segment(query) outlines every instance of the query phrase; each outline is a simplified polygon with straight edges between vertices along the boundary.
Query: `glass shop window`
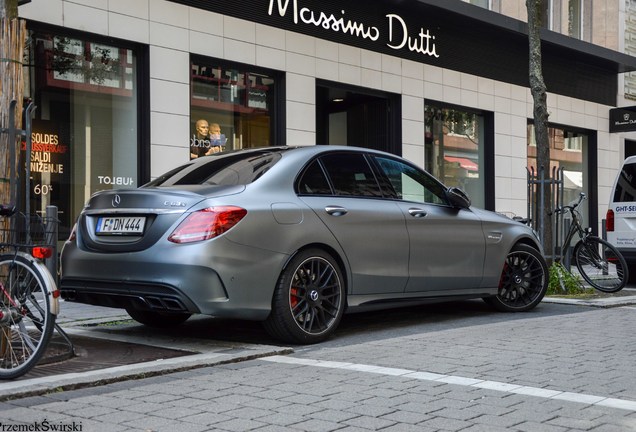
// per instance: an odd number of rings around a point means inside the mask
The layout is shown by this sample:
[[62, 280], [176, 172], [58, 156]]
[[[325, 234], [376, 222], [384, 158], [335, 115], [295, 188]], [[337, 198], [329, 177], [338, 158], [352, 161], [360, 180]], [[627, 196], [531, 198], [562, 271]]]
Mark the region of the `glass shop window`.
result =
[[[109, 39], [75, 33], [71, 35], [61, 31], [42, 30], [30, 29], [30, 36], [26, 51], [29, 67], [25, 69], [25, 97], [32, 100], [36, 108], [33, 120], [32, 145], [30, 156], [30, 184], [24, 201], [29, 203], [30, 212], [44, 214], [47, 205], [58, 206], [60, 223], [60, 239], [67, 237], [75, 219], [92, 193], [100, 190], [138, 186], [139, 154], [137, 63], [140, 48], [135, 45], [124, 45]], [[26, 146], [23, 146], [22, 161], [26, 160]], [[22, 189], [27, 188], [23, 178]]]
[[470, 110], [429, 104], [425, 109], [425, 166], [426, 170], [447, 186], [456, 186], [464, 190], [471, 198], [473, 204], [479, 207], [485, 207], [484, 136], [484, 115]]
[[230, 64], [207, 59], [192, 59], [191, 66], [191, 114], [190, 159], [222, 151], [269, 146], [282, 144], [277, 138], [276, 117], [277, 96], [281, 80], [278, 73], [249, 66]]

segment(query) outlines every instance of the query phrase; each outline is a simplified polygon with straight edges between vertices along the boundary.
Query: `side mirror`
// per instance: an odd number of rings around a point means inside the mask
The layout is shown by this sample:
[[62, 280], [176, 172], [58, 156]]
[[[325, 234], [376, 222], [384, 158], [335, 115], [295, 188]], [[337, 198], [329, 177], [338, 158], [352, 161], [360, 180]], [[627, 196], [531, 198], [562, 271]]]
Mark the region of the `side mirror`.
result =
[[470, 199], [463, 190], [456, 187], [451, 187], [447, 189], [446, 193], [449, 203], [455, 208], [466, 209], [470, 207], [471, 203]]

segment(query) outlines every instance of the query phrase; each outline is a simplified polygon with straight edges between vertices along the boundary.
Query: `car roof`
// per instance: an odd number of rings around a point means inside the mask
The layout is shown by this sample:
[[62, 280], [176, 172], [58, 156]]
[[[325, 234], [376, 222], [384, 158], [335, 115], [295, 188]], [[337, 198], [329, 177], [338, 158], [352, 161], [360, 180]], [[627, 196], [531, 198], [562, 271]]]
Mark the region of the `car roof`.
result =
[[636, 155], [632, 156], [628, 156], [623, 162], [623, 164], [632, 163], [636, 163]]
[[317, 154], [336, 151], [342, 151], [363, 152], [390, 155], [389, 153], [372, 149], [354, 146], [336, 145], [319, 145], [289, 146], [278, 146], [251, 148], [232, 150], [201, 157], [195, 160], [209, 160], [209, 158], [223, 157], [229, 155], [239, 153], [248, 153], [261, 154], [271, 152], [280, 152], [281, 154], [288, 153]]

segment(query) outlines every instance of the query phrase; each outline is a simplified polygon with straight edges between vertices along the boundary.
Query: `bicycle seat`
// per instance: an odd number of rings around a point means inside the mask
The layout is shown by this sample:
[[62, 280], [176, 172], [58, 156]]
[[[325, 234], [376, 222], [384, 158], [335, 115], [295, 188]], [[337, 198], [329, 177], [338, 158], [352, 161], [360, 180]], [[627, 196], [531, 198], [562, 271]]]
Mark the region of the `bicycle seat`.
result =
[[16, 207], [11, 205], [8, 205], [0, 204], [0, 216], [12, 216], [16, 211]]

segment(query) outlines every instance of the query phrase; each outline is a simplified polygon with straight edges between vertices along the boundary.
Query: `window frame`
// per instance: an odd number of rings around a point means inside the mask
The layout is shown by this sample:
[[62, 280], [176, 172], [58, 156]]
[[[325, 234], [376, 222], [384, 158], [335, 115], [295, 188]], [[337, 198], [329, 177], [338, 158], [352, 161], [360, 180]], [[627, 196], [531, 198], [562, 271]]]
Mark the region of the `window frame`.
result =
[[[193, 109], [206, 110], [217, 110], [213, 107], [194, 106], [192, 103], [194, 93], [193, 76], [193, 66], [197, 65], [201, 66], [214, 65], [221, 67], [225, 70], [235, 69], [244, 74], [260, 74], [265, 75], [271, 78], [275, 81], [272, 98], [272, 105], [268, 110], [270, 117], [269, 146], [279, 147], [287, 145], [286, 140], [287, 135], [286, 130], [285, 100], [286, 76], [285, 72], [279, 70], [257, 66], [252, 64], [231, 61], [221, 58], [190, 53], [189, 62], [189, 117], [192, 117]], [[236, 111], [232, 111], [233, 115], [236, 115]], [[257, 148], [255, 147], [244, 147], [247, 148]]]

